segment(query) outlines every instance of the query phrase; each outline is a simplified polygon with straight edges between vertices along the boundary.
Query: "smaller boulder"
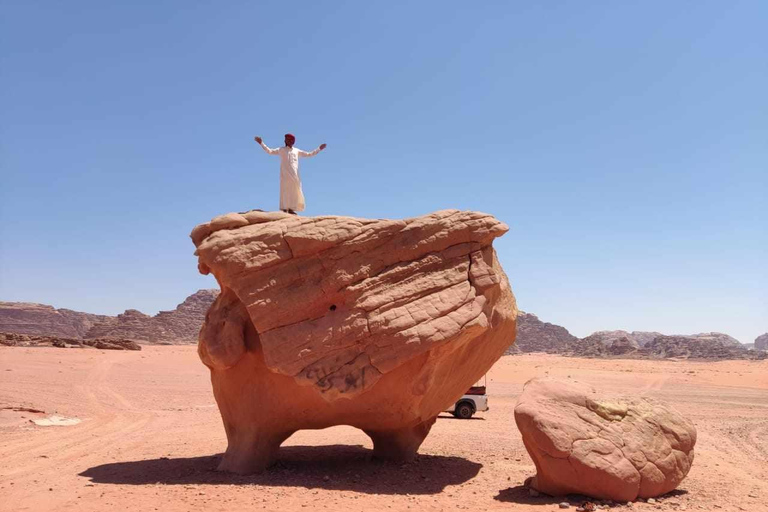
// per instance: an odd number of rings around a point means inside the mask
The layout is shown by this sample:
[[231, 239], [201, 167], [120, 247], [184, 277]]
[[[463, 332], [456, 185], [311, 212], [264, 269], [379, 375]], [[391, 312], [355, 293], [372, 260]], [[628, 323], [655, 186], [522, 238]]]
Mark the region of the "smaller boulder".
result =
[[601, 396], [588, 385], [551, 379], [533, 379], [527, 382], [515, 408], [515, 418], [526, 448], [536, 465], [537, 473], [527, 484], [533, 489], [554, 496], [578, 494], [624, 502], [659, 496], [676, 488], [688, 473], [693, 461], [696, 430], [691, 422], [669, 406], [649, 398]]

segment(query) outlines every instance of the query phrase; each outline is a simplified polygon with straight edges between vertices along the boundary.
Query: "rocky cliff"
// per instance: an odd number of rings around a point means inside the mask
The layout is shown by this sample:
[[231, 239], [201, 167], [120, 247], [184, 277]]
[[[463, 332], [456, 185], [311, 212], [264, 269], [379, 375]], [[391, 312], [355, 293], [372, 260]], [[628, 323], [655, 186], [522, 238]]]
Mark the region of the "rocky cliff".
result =
[[509, 349], [507, 353], [532, 352], [563, 353], [570, 346], [579, 342], [578, 338], [570, 334], [566, 328], [558, 325], [542, 321], [534, 314], [519, 312], [517, 319], [517, 336], [515, 344]]
[[757, 350], [764, 350], [764, 351], [768, 350], [768, 332], [757, 337], [754, 342], [754, 348]]
[[621, 330], [613, 330], [611, 331], [606, 330], [602, 331], [597, 331], [585, 338], [591, 341], [598, 341], [609, 348], [615, 341], [625, 338], [636, 348], [641, 347], [663, 333], [658, 332], [648, 331], [634, 331], [630, 332]]
[[188, 343], [197, 341], [197, 336], [208, 309], [218, 294], [218, 290], [200, 290], [186, 299], [173, 311], [163, 311], [152, 317], [133, 309], [126, 310], [112, 321], [95, 325], [85, 334], [84, 338], [125, 338], [139, 340], [147, 342]]
[[707, 333], [702, 333], [685, 336], [694, 340], [698, 340], [710, 342], [728, 347], [742, 347], [742, 344], [738, 340], [727, 334], [716, 332], [711, 332]]
[[[621, 330], [615, 330], [611, 331], [597, 331], [583, 339], [591, 341], [598, 341], [609, 347], [616, 341], [625, 338], [632, 344], [639, 348], [644, 346], [660, 336], [665, 336], [663, 333], [651, 331], [635, 331], [629, 332]], [[710, 341], [725, 346], [742, 346], [740, 342], [727, 334], [716, 332], [685, 335], [676, 334], [671, 336], [688, 338], [694, 340]]]
[[114, 317], [79, 312], [66, 309], [57, 309], [48, 305], [34, 303], [16, 302], [0, 302], [0, 332], [4, 332], [44, 336], [59, 336], [73, 338], [81, 338], [96, 324], [108, 324], [115, 321]]
[[65, 338], [70, 339], [91, 339], [108, 338], [138, 340], [149, 343], [195, 343], [206, 312], [218, 294], [218, 290], [200, 290], [187, 298], [172, 311], [163, 311], [152, 317], [134, 309], [129, 309], [116, 317], [79, 312], [66, 309], [57, 309], [49, 305], [15, 302], [0, 302], [0, 332]]
[[642, 348], [638, 353], [639, 357], [653, 358], [711, 359], [715, 360], [728, 359], [765, 359], [768, 354], [762, 351], [750, 350], [740, 344], [734, 345], [729, 343], [718, 336], [659, 336]]

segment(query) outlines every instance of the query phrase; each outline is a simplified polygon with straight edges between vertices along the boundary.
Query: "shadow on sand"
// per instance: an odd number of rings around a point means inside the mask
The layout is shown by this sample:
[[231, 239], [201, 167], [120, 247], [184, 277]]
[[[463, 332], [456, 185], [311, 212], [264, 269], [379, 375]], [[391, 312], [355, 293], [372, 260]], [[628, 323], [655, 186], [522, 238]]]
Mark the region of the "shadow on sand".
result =
[[561, 497], [560, 499], [542, 494], [536, 497], [532, 497], [530, 494], [529, 488], [524, 485], [519, 485], [517, 486], [501, 490], [494, 498], [495, 500], [503, 502], [533, 505], [555, 505], [565, 500]]
[[278, 462], [264, 473], [244, 476], [214, 471], [220, 460], [221, 455], [189, 458], [164, 458], [112, 463], [92, 467], [79, 474], [95, 483], [133, 485], [161, 484], [170, 485], [190, 484], [255, 485], [283, 487], [297, 487], [348, 490], [371, 494], [437, 494], [447, 486], [460, 484], [474, 478], [483, 465], [459, 457], [428, 455], [419, 455], [414, 462], [403, 464], [380, 461], [372, 458], [372, 451], [361, 446], [331, 445], [327, 446], [290, 446], [281, 448]]
[[470, 421], [485, 421], [485, 418], [481, 417], [474, 416], [470, 418], [456, 418], [456, 417], [452, 415], [451, 415], [442, 414], [438, 415], [437, 419], [442, 420], [447, 420]]
[[[513, 487], [501, 490], [493, 499], [503, 502], [531, 505], [556, 505], [562, 502], [566, 501], [573, 505], [574, 504], [580, 505], [588, 501], [600, 503], [604, 500], [592, 498], [582, 495], [574, 494], [570, 494], [566, 496], [556, 497], [541, 494], [535, 497], [531, 496], [529, 488], [524, 485], [520, 485]], [[659, 497], [659, 500], [680, 496], [688, 494], [688, 491], [681, 489], [677, 489]]]

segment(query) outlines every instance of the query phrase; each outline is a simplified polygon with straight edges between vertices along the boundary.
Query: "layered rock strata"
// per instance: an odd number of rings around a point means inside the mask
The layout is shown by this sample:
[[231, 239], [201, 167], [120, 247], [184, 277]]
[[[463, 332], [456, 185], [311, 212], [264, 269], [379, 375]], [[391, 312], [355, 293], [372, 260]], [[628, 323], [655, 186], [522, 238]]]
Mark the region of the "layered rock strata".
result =
[[85, 334], [85, 338], [129, 338], [151, 343], [188, 343], [196, 340], [206, 312], [218, 294], [218, 290], [200, 290], [188, 297], [172, 311], [160, 311], [156, 316], [150, 316], [134, 309], [130, 309], [119, 315], [113, 320], [95, 325]]
[[567, 329], [561, 326], [546, 322], [541, 321], [535, 314], [527, 313], [521, 311], [517, 319], [517, 335], [514, 347], [520, 352], [535, 352], [562, 353], [566, 351], [569, 346], [578, 343], [579, 339], [569, 333]]
[[114, 317], [79, 312], [66, 309], [57, 309], [49, 305], [20, 302], [0, 302], [0, 332], [4, 332], [42, 336], [56, 336], [72, 338], [83, 337], [92, 326], [101, 323], [109, 323], [114, 321]]
[[509, 228], [488, 214], [450, 210], [405, 220], [378, 220], [331, 216], [305, 217], [262, 211], [223, 215], [195, 228], [190, 236], [197, 247], [199, 272], [215, 276], [222, 290], [207, 315], [200, 334], [198, 351], [203, 362], [210, 369], [213, 389], [224, 423], [229, 443], [219, 469], [244, 473], [258, 471], [270, 465], [281, 442], [299, 429], [315, 429], [344, 424], [363, 429], [373, 440], [375, 456], [401, 460], [412, 458], [433, 424], [437, 415], [465, 392], [500, 357], [515, 338], [516, 305], [509, 285], [491, 244]]

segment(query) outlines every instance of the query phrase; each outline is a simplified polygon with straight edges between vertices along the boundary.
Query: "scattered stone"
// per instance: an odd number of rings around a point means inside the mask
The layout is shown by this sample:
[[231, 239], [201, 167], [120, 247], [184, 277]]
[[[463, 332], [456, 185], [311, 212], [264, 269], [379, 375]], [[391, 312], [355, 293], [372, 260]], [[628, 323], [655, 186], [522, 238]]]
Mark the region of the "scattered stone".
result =
[[657, 501], [653, 498], [648, 498], [647, 501], [648, 504], [655, 504], [656, 502]]
[[109, 338], [103, 339], [84, 340], [71, 338], [66, 338], [10, 333], [0, 333], [0, 345], [22, 347], [42, 347], [49, 346], [61, 348], [66, 348], [67, 346], [82, 347], [86, 346], [100, 349], [123, 350], [141, 350], [141, 346], [132, 340], [118, 339]]
[[564, 509], [566, 509], [570, 507], [570, 504], [567, 502], [563, 502], [559, 503], [559, 508]]

